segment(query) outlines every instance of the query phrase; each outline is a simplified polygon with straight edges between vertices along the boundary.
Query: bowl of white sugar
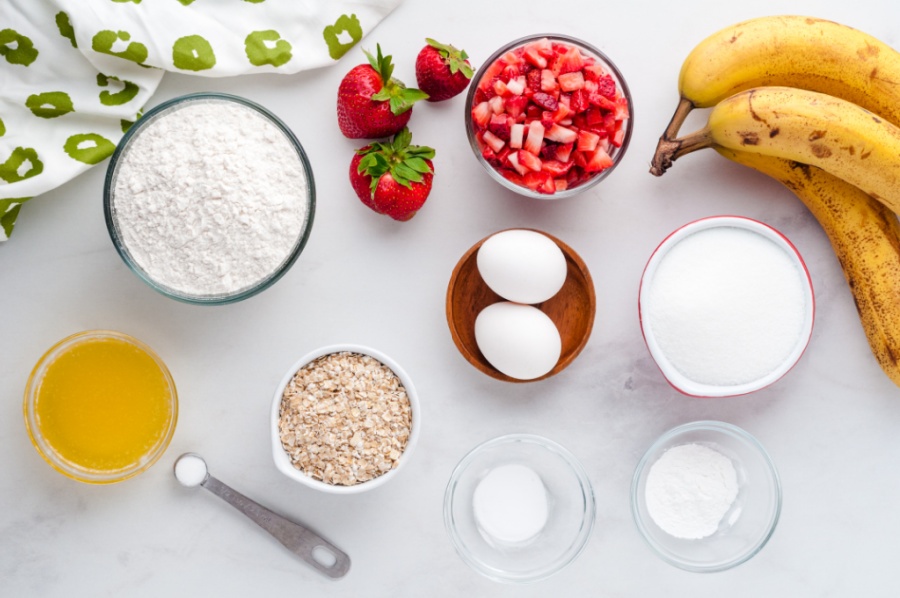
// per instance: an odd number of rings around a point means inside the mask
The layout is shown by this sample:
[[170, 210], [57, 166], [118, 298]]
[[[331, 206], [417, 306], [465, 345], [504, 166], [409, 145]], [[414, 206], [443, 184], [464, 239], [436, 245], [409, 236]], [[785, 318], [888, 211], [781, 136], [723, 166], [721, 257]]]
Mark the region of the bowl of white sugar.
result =
[[726, 570], [745, 562], [761, 551], [773, 534], [780, 516], [782, 497], [780, 480], [772, 459], [757, 439], [742, 429], [729, 423], [714, 421], [698, 421], [679, 426], [668, 431], [652, 444], [637, 465], [632, 482], [631, 502], [634, 521], [645, 541], [660, 558], [677, 567], [691, 572], [712, 572]]
[[770, 385], [785, 375], [800, 359], [811, 337], [815, 311], [814, 295], [811, 280], [802, 257], [791, 242], [775, 229], [761, 222], [744, 217], [718, 216], [698, 220], [681, 227], [666, 238], [653, 253], [643, 273], [639, 294], [639, 310], [642, 332], [649, 351], [666, 380], [678, 391], [694, 397], [721, 397], [748, 394]]
[[109, 164], [104, 191], [104, 209], [108, 230], [116, 250], [129, 268], [151, 287], [168, 297], [194, 304], [215, 305], [243, 300], [271, 286], [289, 270], [305, 246], [311, 229], [315, 210], [315, 189], [312, 170], [302, 145], [286, 125], [266, 109], [244, 98], [218, 93], [198, 93], [174, 98], [151, 109], [131, 127], [119, 144]]
[[454, 547], [463, 560], [476, 571], [496, 581], [515, 583], [532, 583], [551, 576], [572, 563], [583, 552], [592, 531], [595, 517], [595, 500], [591, 484], [583, 467], [567, 449], [549, 439], [529, 434], [511, 434], [484, 442], [468, 453], [453, 471], [445, 492], [444, 521]]

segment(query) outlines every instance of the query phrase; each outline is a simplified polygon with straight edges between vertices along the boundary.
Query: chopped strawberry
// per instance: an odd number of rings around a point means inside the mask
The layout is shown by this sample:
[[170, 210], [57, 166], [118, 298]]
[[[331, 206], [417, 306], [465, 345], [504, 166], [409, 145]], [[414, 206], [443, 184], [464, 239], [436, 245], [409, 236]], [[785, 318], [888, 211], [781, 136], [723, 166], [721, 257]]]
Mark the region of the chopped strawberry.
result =
[[580, 130], [577, 134], [577, 150], [581, 151], [592, 152], [595, 150], [600, 140], [599, 136], [587, 130]]
[[530, 122], [527, 135], [522, 148], [530, 152], [535, 155], [539, 155], [543, 141], [545, 129], [539, 120]]
[[496, 95], [500, 95], [501, 96], [507, 94], [508, 92], [507, 84], [502, 79], [498, 78], [492, 83], [492, 88]]
[[514, 120], [507, 114], [493, 114], [488, 124], [488, 131], [492, 133], [497, 137], [503, 140], [509, 140], [510, 136], [510, 127], [514, 124]]
[[553, 178], [549, 173], [541, 172], [528, 172], [523, 177], [525, 186], [534, 191], [544, 194], [551, 194], [555, 192], [556, 186]]
[[542, 79], [542, 70], [538, 69], [531, 69], [526, 76], [526, 87], [533, 92], [541, 91]]
[[515, 148], [517, 149], [522, 148], [524, 140], [525, 128], [524, 124], [517, 123], [511, 126], [510, 131], [509, 143], [511, 148]]
[[541, 81], [540, 90], [547, 93], [555, 93], [559, 88], [556, 76], [552, 70], [544, 69], [541, 72]]
[[558, 161], [565, 162], [569, 162], [574, 148], [574, 144], [570, 143], [556, 145], [555, 151], [555, 156]]
[[487, 126], [490, 120], [492, 114], [490, 106], [488, 101], [485, 101], [478, 104], [473, 108], [472, 113], [473, 120], [478, 126], [483, 128]]
[[605, 69], [600, 65], [595, 64], [587, 66], [583, 69], [583, 73], [586, 80], [588, 80], [596, 82], [602, 77], [607, 74]]
[[526, 47], [523, 54], [526, 61], [538, 68], [542, 69], [547, 67], [547, 59], [539, 53], [537, 47], [533, 44]]
[[503, 112], [505, 105], [505, 99], [501, 96], [493, 96], [488, 102], [488, 103], [493, 114], [499, 114]]
[[544, 92], [536, 92], [531, 96], [531, 101], [545, 109], [545, 110], [554, 111], [558, 108], [559, 103], [556, 98]]
[[612, 144], [616, 147], [621, 147], [624, 141], [625, 131], [623, 128], [618, 128], [612, 138]]
[[604, 120], [604, 114], [598, 107], [592, 107], [586, 112], [585, 116], [586, 126], [603, 126]]
[[571, 94], [570, 107], [574, 113], [580, 113], [586, 111], [590, 105], [588, 94], [583, 88], [575, 91]]
[[570, 161], [565, 163], [555, 160], [544, 160], [542, 163], [541, 170], [548, 173], [555, 178], [558, 178], [564, 175], [571, 169], [575, 162]]
[[560, 143], [570, 143], [575, 142], [578, 135], [576, 131], [567, 128], [557, 124], [553, 124], [543, 135], [548, 139]]
[[526, 77], [521, 75], [520, 75], [513, 79], [510, 79], [506, 86], [508, 91], [510, 95], [516, 96], [520, 96], [525, 89], [526, 83]]
[[506, 100], [505, 108], [507, 115], [511, 117], [513, 120], [517, 120], [523, 113], [528, 103], [528, 98], [521, 96], [512, 96]]
[[542, 160], [537, 156], [523, 149], [520, 149], [517, 154], [517, 159], [519, 164], [532, 171], [540, 171], [542, 168]]
[[614, 100], [616, 96], [616, 85], [614, 80], [607, 74], [598, 79], [599, 93], [608, 99]]
[[565, 191], [568, 187], [568, 181], [565, 179], [557, 179], [554, 181], [556, 189], [556, 192]]
[[558, 107], [556, 111], [552, 113], [552, 120], [556, 123], [560, 123], [564, 120], [571, 114], [571, 110], [567, 104], [561, 101], [560, 100]]
[[616, 104], [605, 96], [598, 92], [589, 95], [589, 102], [594, 105], [605, 111], [616, 111]]
[[628, 106], [627, 101], [624, 97], [616, 98], [616, 104], [615, 117], [619, 122], [623, 121], [629, 117], [629, 110]]
[[524, 176], [529, 170], [526, 166], [520, 163], [519, 158], [519, 152], [509, 154], [508, 160], [515, 170], [515, 171]]
[[574, 46], [570, 46], [566, 52], [557, 58], [556, 67], [560, 75], [576, 72], [580, 72], [585, 66], [585, 61], [579, 49]]
[[560, 75], [558, 79], [560, 90], [567, 92], [572, 92], [581, 89], [585, 87], [585, 80], [583, 74], [579, 71], [575, 72], [569, 72]]
[[524, 180], [520, 174], [512, 169], [506, 168], [502, 168], [497, 171], [503, 176], [503, 177], [515, 184], [521, 186], [525, 186]]
[[501, 151], [506, 143], [505, 141], [493, 133], [489, 130], [483, 131], [482, 137], [483, 141], [495, 152]]
[[[481, 155], [487, 162], [492, 163], [498, 163], [498, 157], [495, 151], [489, 146], [489, 145], [485, 144], [481, 146]], [[483, 138], [478, 140], [483, 141]]]
[[598, 147], [590, 156], [587, 163], [583, 169], [587, 172], [599, 172], [613, 165], [613, 161], [607, 152], [601, 148]]

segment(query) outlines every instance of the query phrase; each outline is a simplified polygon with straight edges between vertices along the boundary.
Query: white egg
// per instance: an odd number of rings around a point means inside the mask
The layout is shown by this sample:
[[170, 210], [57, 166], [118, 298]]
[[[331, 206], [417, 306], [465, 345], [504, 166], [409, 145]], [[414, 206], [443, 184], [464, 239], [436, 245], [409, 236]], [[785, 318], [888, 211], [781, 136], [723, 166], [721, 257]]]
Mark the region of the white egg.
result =
[[559, 360], [561, 353], [561, 339], [558, 329], [552, 320], [536, 307], [509, 302], [501, 302], [490, 305], [481, 311], [475, 320], [475, 336], [476, 342], [483, 355], [492, 366], [509, 377], [524, 380], [529, 380], [541, 377], [553, 369]]
[[497, 233], [486, 240], [478, 250], [476, 261], [479, 272], [482, 278], [489, 288], [505, 299], [519, 303], [531, 304], [540, 303], [551, 298], [562, 288], [567, 276], [567, 266], [564, 254], [554, 241], [545, 235], [534, 231], [516, 229]]

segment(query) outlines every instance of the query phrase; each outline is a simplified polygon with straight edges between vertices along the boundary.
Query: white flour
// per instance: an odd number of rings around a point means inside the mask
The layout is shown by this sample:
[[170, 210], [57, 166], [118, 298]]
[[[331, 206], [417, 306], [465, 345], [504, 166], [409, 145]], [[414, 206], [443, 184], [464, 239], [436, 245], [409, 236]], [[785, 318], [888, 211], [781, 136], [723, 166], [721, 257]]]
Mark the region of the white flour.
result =
[[650, 468], [646, 482], [645, 495], [648, 512], [655, 523], [668, 534], [683, 539], [699, 539], [712, 535], [736, 498], [739, 488], [735, 469], [730, 459], [712, 448], [697, 444], [685, 444], [668, 449]]
[[303, 166], [293, 145], [279, 128], [252, 108], [227, 100], [192, 101], [162, 114], [137, 133], [119, 163], [112, 208], [124, 245], [136, 264], [155, 282], [187, 295], [198, 296], [231, 294], [250, 287], [269, 276], [288, 258], [306, 223], [309, 186]]
[[698, 231], [680, 241], [663, 257], [652, 279], [644, 309], [651, 331], [661, 350], [676, 369], [689, 379], [704, 384], [735, 385], [753, 382], [775, 370], [789, 357], [801, 336], [805, 318], [804, 277], [783, 248], [759, 234], [732, 226]]

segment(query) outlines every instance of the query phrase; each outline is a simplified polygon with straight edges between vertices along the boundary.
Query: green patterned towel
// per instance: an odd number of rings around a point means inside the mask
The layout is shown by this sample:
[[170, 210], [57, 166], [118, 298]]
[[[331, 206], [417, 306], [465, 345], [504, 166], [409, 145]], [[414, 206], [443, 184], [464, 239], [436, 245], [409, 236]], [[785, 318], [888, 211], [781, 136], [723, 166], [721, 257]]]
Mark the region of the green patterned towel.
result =
[[206, 76], [226, 76], [267, 72], [290, 73], [327, 65], [339, 59], [402, 0], [142, 0], [3, 0], [0, 4], [0, 224], [0, 242], [8, 239], [22, 203], [67, 181], [109, 156], [125, 131], [134, 122], [166, 70]]

